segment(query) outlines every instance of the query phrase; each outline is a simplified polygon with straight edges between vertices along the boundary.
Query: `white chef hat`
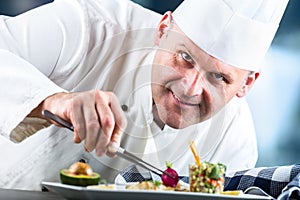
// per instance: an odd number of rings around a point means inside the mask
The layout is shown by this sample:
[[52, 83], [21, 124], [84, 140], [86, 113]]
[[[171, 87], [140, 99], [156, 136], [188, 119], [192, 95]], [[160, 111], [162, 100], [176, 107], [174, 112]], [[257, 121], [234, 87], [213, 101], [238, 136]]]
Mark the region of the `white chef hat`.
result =
[[289, 0], [184, 0], [173, 13], [173, 17], [176, 23], [187, 36], [204, 51], [222, 61], [239, 68], [254, 71], [258, 71], [261, 63], [272, 41], [277, 30], [287, 4]]

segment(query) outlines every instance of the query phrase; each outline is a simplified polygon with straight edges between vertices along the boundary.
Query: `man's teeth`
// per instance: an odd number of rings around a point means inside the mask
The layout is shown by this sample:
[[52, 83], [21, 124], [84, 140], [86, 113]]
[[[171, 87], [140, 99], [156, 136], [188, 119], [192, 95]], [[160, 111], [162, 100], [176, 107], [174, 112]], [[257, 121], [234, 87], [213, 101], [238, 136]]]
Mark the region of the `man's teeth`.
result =
[[174, 94], [173, 93], [174, 98], [180, 102], [180, 99]]
[[195, 106], [196, 104], [189, 103], [181, 101], [179, 97], [177, 97], [173, 92], [173, 96], [179, 103], [192, 106]]

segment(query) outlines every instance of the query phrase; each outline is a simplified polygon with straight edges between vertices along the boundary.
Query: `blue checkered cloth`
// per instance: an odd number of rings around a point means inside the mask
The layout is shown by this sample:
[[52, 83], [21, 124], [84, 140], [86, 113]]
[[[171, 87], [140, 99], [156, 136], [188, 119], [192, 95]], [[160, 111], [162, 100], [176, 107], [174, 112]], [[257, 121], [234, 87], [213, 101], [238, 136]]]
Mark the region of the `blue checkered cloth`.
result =
[[288, 199], [292, 199], [293, 194], [293, 198], [298, 195], [296, 199], [300, 199], [299, 193], [295, 194], [295, 191], [289, 195], [282, 196], [283, 193], [290, 189], [290, 187], [286, 187], [290, 184], [293, 184], [293, 186], [297, 186], [299, 192], [300, 188], [300, 183], [299, 179], [300, 173], [300, 164], [285, 166], [267, 167], [262, 167], [231, 173], [226, 173], [225, 181], [224, 190], [240, 190], [244, 191], [253, 186], [257, 187], [261, 189], [266, 193], [275, 199], [285, 200]]
[[[246, 170], [229, 173], [227, 173], [225, 179], [224, 190], [241, 190], [245, 192], [250, 188], [255, 187], [259, 188], [273, 198], [279, 200], [289, 200], [300, 199], [300, 164], [296, 164], [294, 165], [283, 166], [269, 167], [262, 167]], [[136, 182], [148, 180], [157, 180], [158, 177], [150, 173], [139, 173], [139, 171], [135, 165], [131, 165], [123, 171], [120, 174], [125, 182]], [[188, 183], [188, 177], [181, 177], [181, 180]]]
[[279, 195], [278, 200], [293, 199], [300, 199], [300, 173], [298, 173], [296, 177], [283, 189], [283, 192]]

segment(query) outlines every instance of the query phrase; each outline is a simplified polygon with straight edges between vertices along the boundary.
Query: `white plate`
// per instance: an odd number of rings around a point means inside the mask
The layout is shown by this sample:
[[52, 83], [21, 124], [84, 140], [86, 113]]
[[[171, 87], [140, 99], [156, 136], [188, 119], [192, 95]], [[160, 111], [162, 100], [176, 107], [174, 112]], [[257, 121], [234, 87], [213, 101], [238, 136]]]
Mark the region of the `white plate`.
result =
[[116, 189], [88, 189], [85, 187], [73, 186], [60, 183], [50, 182], [42, 182], [43, 186], [67, 199], [82, 200], [88, 199], [89, 200], [120, 200], [124, 199], [129, 200], [136, 200], [140, 199], [145, 200], [160, 200], [164, 199], [181, 200], [223, 200], [230, 199], [239, 200], [243, 200], [264, 199], [270, 199], [270, 197], [247, 194], [242, 194], [238, 196], [228, 195], [208, 194], [204, 193], [165, 191], [127, 190], [120, 187]]

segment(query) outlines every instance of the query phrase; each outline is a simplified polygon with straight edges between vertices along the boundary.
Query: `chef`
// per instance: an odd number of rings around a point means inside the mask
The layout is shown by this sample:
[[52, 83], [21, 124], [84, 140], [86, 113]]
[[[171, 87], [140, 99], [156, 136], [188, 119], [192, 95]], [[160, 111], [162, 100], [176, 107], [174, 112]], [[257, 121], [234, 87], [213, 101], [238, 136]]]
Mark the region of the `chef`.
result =
[[[229, 171], [241, 170], [254, 167], [257, 159], [257, 147], [255, 133], [249, 108], [244, 97], [258, 78], [260, 64], [274, 36], [288, 0], [249, 0], [245, 1], [209, 0], [185, 0], [173, 13], [169, 11], [162, 16], [129, 1], [121, 0], [56, 0], [51, 3], [15, 17], [2, 16], [0, 22], [0, 58], [1, 62], [0, 73], [1, 108], [0, 119], [0, 142], [2, 163], [0, 169], [0, 187], [39, 190], [41, 181], [59, 181], [59, 169], [66, 168], [78, 160], [86, 161], [109, 182], [113, 182], [117, 174], [131, 164], [107, 151], [109, 145], [120, 146], [164, 170], [166, 161], [171, 162], [180, 175], [188, 175], [188, 164], [195, 162], [189, 148], [189, 141], [195, 141], [203, 161], [218, 162], [224, 163]], [[43, 117], [42, 112], [45, 108], [73, 124], [74, 133]]]

